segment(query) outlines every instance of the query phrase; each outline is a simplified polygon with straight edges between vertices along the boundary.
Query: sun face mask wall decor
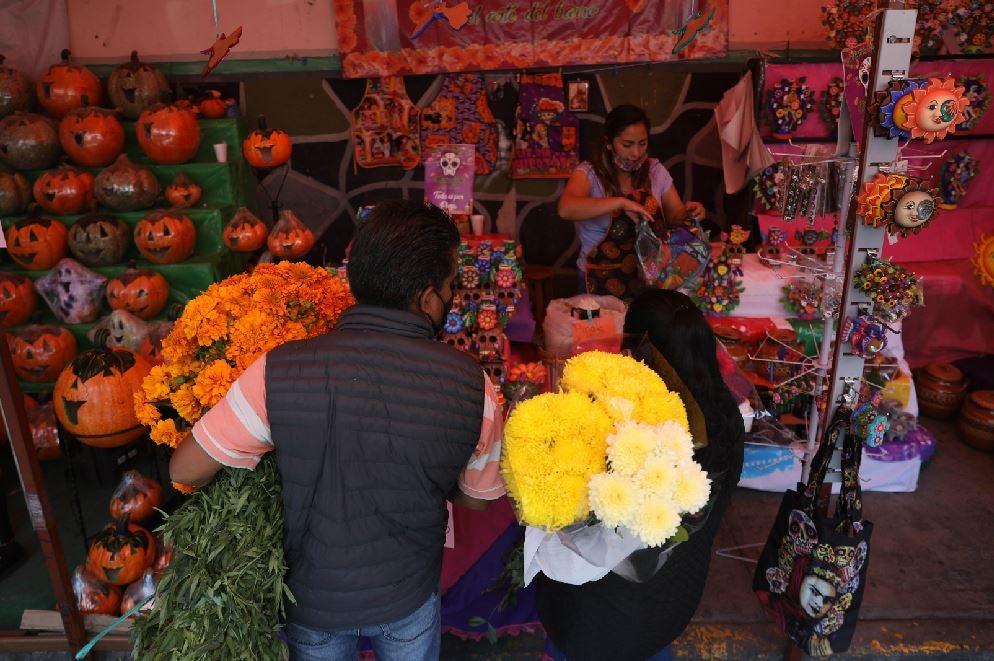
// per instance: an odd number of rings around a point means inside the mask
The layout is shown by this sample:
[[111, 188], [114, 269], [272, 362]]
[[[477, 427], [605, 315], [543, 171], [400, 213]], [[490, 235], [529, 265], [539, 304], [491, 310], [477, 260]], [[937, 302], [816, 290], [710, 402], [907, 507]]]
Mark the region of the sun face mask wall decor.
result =
[[863, 184], [863, 189], [857, 197], [858, 213], [865, 225], [876, 227], [885, 227], [888, 233], [907, 236], [909, 232], [917, 234], [937, 216], [936, 202], [939, 192], [937, 188], [933, 188], [930, 182], [905, 175], [877, 173], [872, 181]]
[[947, 133], [955, 133], [957, 124], [964, 121], [964, 109], [969, 106], [969, 100], [964, 96], [965, 88], [957, 85], [950, 75], [944, 79], [930, 78], [927, 87], [912, 90], [912, 100], [904, 106], [906, 117], [901, 126], [910, 131], [911, 138], [922, 138], [927, 145], [937, 139], [944, 139]]
[[887, 89], [874, 93], [870, 108], [876, 120], [873, 132], [878, 136], [909, 140], [911, 136], [910, 130], [903, 127], [907, 120], [907, 105], [913, 101], [913, 92], [928, 87], [929, 82], [924, 80], [894, 80], [889, 83]]

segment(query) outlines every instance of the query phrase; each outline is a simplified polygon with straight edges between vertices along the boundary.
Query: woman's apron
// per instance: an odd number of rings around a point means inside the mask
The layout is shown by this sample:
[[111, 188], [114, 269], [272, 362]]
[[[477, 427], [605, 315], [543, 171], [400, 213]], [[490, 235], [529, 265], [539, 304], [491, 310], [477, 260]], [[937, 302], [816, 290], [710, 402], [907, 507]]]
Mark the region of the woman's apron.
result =
[[[637, 233], [637, 222], [626, 213], [620, 210], [612, 216], [606, 236], [586, 255], [586, 288], [588, 293], [599, 295], [613, 295], [629, 303], [646, 288], [641, 272], [635, 248]], [[666, 223], [658, 200], [648, 191], [640, 189], [623, 194], [627, 198], [641, 204], [652, 217], [652, 231], [661, 236]]]

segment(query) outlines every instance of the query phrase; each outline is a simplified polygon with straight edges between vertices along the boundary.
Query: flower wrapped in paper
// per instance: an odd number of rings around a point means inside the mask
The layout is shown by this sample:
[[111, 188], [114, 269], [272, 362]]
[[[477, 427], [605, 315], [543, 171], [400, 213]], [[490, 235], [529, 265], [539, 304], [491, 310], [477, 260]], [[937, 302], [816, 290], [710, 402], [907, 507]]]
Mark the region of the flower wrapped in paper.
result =
[[598, 579], [613, 570], [630, 580], [646, 580], [665, 563], [669, 550], [705, 521], [712, 495], [711, 479], [694, 459], [695, 444], [689, 429], [687, 408], [679, 395], [670, 389], [654, 369], [630, 357], [594, 351], [580, 354], [567, 362], [560, 385], [563, 392], [538, 396], [523, 403], [513, 411], [506, 425], [502, 471], [520, 520], [528, 526], [524, 550], [526, 584], [539, 570], [558, 581], [576, 584]]

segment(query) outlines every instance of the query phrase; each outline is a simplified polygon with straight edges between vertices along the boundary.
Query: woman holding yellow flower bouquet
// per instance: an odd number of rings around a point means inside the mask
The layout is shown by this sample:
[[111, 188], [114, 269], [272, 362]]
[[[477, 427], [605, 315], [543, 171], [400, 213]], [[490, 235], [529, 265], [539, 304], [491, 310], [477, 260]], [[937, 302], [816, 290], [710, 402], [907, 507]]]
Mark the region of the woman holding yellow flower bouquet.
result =
[[[708, 443], [694, 452], [694, 458], [711, 476], [714, 499], [701, 527], [691, 534], [689, 540], [677, 545], [663, 567], [644, 583], [632, 582], [615, 573], [608, 573], [603, 579], [572, 586], [538, 573], [536, 598], [539, 615], [549, 637], [546, 652], [554, 659], [576, 661], [611, 659], [619, 661], [658, 661], [671, 658], [669, 644], [681, 634], [695, 612], [704, 589], [714, 537], [741, 470], [744, 432], [741, 415], [719, 372], [714, 333], [688, 296], [673, 290], [648, 289], [631, 303], [624, 324], [635, 356], [655, 368], [670, 389], [679, 392], [687, 405], [690, 426], [696, 441], [700, 433], [695, 429], [703, 421]], [[664, 361], [659, 360], [638, 341], [646, 337]]]

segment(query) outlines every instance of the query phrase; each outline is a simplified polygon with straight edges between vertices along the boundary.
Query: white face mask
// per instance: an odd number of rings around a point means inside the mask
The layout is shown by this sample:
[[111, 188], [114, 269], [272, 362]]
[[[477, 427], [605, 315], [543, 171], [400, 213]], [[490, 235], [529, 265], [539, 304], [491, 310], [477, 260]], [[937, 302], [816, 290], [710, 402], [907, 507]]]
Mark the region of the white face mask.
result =
[[632, 172], [636, 171], [647, 161], [648, 155], [644, 153], [639, 159], [627, 159], [620, 156], [616, 153], [612, 152], [612, 160], [614, 165], [620, 170], [627, 172]]

